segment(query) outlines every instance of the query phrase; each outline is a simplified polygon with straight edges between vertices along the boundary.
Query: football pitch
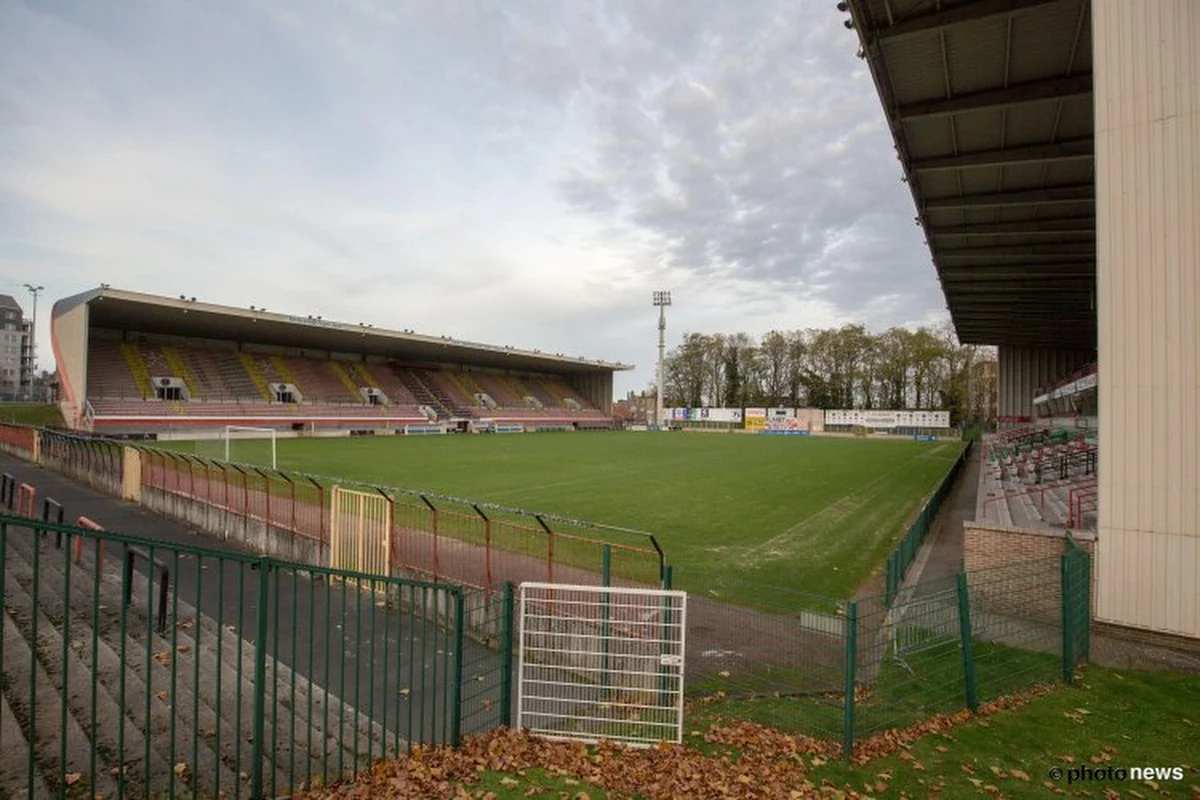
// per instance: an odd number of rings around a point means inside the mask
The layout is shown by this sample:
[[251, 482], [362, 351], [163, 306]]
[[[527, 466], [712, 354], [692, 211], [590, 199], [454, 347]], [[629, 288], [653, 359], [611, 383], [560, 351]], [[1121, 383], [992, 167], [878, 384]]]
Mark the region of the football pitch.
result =
[[[700, 592], [723, 586], [722, 595], [752, 598], [757, 583], [840, 598], [851, 596], [878, 568], [928, 494], [934, 490], [961, 451], [961, 442], [919, 442], [897, 438], [784, 437], [674, 433], [605, 432], [492, 435], [278, 439], [279, 468], [461, 497], [651, 532], [657, 537], [673, 567], [676, 587]], [[269, 464], [269, 448], [260, 441], [234, 440], [231, 460]], [[175, 447], [214, 455], [216, 442], [179, 443]]]

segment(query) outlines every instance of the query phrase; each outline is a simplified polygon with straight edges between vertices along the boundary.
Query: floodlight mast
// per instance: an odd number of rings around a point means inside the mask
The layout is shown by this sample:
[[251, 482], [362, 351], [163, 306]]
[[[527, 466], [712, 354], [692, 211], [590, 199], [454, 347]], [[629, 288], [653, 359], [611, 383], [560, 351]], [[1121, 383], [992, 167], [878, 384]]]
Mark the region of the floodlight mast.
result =
[[658, 337], [657, 390], [655, 424], [658, 429], [662, 429], [664, 412], [663, 399], [664, 380], [665, 340], [666, 322], [665, 309], [672, 304], [671, 291], [657, 290], [653, 292], [653, 305], [659, 309]]
[[37, 374], [36, 370], [37, 366], [36, 340], [37, 330], [36, 324], [37, 318], [37, 303], [39, 294], [46, 288], [41, 285], [34, 286], [30, 283], [25, 283], [24, 286], [32, 296], [32, 312], [28, 344], [27, 389], [27, 399], [32, 401], [34, 397], [34, 384]]

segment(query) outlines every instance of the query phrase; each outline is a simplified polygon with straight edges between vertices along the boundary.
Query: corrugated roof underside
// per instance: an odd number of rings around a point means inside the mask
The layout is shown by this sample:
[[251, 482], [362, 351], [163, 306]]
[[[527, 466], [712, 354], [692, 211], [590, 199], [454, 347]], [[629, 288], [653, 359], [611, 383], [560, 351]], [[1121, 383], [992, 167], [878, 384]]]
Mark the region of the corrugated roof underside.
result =
[[1092, 64], [1089, 0], [850, 0], [850, 6], [899, 149], [936, 268], [960, 338], [970, 343], [1056, 345], [1092, 349], [1096, 340], [1094, 304], [1095, 264], [1093, 118], [1090, 76]]

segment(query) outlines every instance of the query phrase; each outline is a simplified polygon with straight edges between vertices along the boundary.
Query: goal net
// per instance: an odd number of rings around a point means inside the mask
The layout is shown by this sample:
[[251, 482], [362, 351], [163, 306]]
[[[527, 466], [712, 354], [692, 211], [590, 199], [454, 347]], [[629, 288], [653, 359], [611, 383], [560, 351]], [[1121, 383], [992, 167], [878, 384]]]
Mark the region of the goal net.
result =
[[271, 428], [229, 425], [224, 427], [217, 438], [197, 441], [196, 453], [201, 456], [224, 461], [268, 466], [274, 469], [277, 465], [276, 430]]

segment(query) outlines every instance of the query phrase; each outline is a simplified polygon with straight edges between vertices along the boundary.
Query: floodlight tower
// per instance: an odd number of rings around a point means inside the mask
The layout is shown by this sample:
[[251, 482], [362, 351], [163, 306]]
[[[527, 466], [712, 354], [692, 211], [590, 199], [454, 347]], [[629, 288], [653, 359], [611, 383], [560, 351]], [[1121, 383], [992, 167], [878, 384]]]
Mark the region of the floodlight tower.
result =
[[663, 423], [663, 395], [664, 379], [665, 339], [666, 324], [665, 309], [672, 304], [671, 291], [657, 290], [653, 292], [653, 305], [659, 309], [658, 337], [657, 391], [655, 422], [657, 427], [661, 430]]
[[32, 294], [32, 310], [29, 339], [29, 351], [27, 399], [33, 400], [34, 382], [36, 378], [36, 368], [37, 302], [39, 293], [46, 288], [41, 285], [35, 286], [29, 282], [23, 285]]

